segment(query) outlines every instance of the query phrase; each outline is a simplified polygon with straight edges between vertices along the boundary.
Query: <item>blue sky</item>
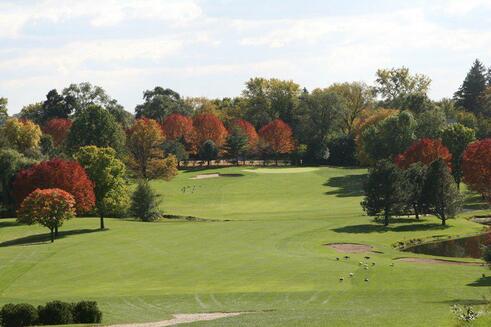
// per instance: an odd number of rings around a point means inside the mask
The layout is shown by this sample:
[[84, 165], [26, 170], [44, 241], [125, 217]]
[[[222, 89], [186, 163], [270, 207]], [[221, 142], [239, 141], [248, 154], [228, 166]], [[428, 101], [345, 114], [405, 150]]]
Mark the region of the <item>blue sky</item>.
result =
[[9, 114], [17, 113], [24, 105], [44, 99], [47, 92], [53, 88], [61, 89], [71, 83], [86, 81], [102, 86], [130, 112], [141, 101], [143, 91], [157, 85], [172, 88], [184, 96], [222, 97], [239, 95], [247, 79], [256, 76], [291, 79], [308, 88], [325, 87], [334, 82], [362, 80], [370, 84], [375, 78], [375, 70], [406, 65], [414, 72], [427, 74], [432, 80], [430, 96], [436, 99], [451, 96], [463, 79], [473, 60], [479, 57], [486, 65], [491, 66], [491, 0], [372, 1], [188, 0], [156, 0], [16, 1], [0, 0], [0, 96], [9, 98]]

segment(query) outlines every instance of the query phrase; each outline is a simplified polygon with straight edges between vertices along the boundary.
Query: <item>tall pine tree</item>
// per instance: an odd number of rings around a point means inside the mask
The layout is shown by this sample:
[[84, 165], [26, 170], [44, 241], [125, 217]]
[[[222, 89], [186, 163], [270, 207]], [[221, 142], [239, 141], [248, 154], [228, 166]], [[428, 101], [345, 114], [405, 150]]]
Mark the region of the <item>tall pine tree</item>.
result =
[[468, 111], [478, 114], [482, 111], [481, 105], [479, 99], [486, 87], [487, 81], [487, 75], [485, 66], [477, 59], [476, 59], [462, 84], [454, 95], [454, 98], [457, 104], [458, 105], [464, 107]]

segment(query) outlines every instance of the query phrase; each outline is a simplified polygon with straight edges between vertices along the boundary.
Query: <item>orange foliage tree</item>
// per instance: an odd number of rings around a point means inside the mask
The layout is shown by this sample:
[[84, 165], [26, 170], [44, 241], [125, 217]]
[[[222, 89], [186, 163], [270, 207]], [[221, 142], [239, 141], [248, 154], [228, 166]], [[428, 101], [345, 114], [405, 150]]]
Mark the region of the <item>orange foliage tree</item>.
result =
[[58, 188], [70, 193], [75, 199], [77, 212], [82, 213], [90, 211], [95, 206], [95, 196], [93, 187], [93, 183], [89, 178], [84, 168], [77, 162], [58, 159], [52, 159], [52, 160], [41, 162], [18, 172], [13, 183], [12, 192], [17, 204], [20, 205], [29, 194], [36, 189]]
[[396, 165], [403, 169], [407, 169], [410, 165], [414, 163], [419, 162], [427, 166], [437, 159], [442, 159], [446, 162], [448, 167], [451, 168], [451, 164], [452, 156], [449, 150], [442, 144], [440, 140], [437, 140], [425, 138], [415, 142], [403, 153], [396, 156], [395, 161]]
[[205, 141], [209, 140], [213, 141], [218, 148], [222, 147], [226, 140], [228, 133], [221, 120], [213, 114], [206, 113], [196, 115], [193, 119], [193, 123], [195, 131], [194, 142], [196, 148], [199, 148]]
[[177, 113], [173, 113], [165, 118], [162, 126], [166, 139], [174, 141], [181, 138], [187, 143], [191, 143], [193, 138], [193, 123], [192, 119], [186, 116]]
[[474, 191], [478, 192], [490, 202], [491, 202], [491, 138], [481, 140], [471, 143], [466, 149], [463, 155], [462, 164], [464, 182]]
[[261, 142], [265, 145], [266, 149], [272, 153], [275, 157], [276, 163], [277, 165], [277, 159], [278, 155], [292, 152], [294, 149], [294, 141], [292, 135], [292, 130], [289, 125], [284, 122], [280, 119], [277, 119], [264, 126], [259, 130], [259, 135]]
[[51, 242], [54, 242], [55, 233], [65, 220], [72, 218], [75, 214], [75, 199], [71, 194], [61, 189], [55, 188], [51, 189], [36, 189], [24, 199], [18, 211], [18, 221], [30, 225], [36, 223], [46, 227], [50, 229]]
[[258, 143], [259, 139], [258, 133], [257, 133], [255, 128], [254, 127], [251, 123], [247, 121], [242, 119], [237, 119], [239, 120], [235, 120], [232, 124], [232, 127], [236, 127], [240, 129], [247, 136], [248, 140], [247, 144], [247, 148], [249, 151], [253, 151], [256, 147]]
[[68, 119], [60, 118], [55, 118], [48, 121], [43, 125], [42, 129], [43, 133], [50, 135], [53, 139], [54, 146], [58, 146], [64, 142], [69, 133], [70, 129], [72, 125], [72, 121]]

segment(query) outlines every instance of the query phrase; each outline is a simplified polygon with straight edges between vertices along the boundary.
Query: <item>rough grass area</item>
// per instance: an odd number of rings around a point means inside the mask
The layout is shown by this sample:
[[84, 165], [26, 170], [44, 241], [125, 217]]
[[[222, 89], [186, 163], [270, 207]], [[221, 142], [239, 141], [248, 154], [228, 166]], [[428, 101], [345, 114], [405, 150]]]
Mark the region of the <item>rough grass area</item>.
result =
[[[103, 311], [105, 324], [168, 320], [176, 313], [233, 312], [248, 312], [242, 315], [209, 321], [194, 322], [194, 326], [455, 326], [450, 309], [451, 304], [471, 304], [483, 309], [491, 298], [491, 271], [481, 266], [457, 266], [394, 261], [404, 255], [393, 244], [440, 235], [464, 235], [479, 232], [483, 226], [461, 217], [453, 220], [444, 228], [434, 216], [417, 221], [411, 218], [399, 218], [386, 229], [363, 215], [360, 206], [364, 170], [325, 168], [293, 174], [267, 174], [243, 173], [241, 167], [180, 173], [172, 182], [157, 181], [151, 184], [163, 197], [162, 207], [168, 215], [200, 217], [207, 220], [168, 219], [157, 223], [144, 223], [131, 220], [107, 219], [107, 231], [98, 231], [98, 220], [94, 218], [77, 218], [65, 224], [60, 231], [60, 239], [49, 245], [47, 230], [36, 226], [18, 226], [13, 219], [0, 220], [0, 304], [12, 301], [38, 304], [55, 299], [70, 301], [85, 299], [98, 301]], [[351, 253], [348, 260], [325, 243], [357, 243], [369, 245], [375, 253]], [[204, 173], [245, 174], [240, 178], [218, 178], [194, 180], [188, 178]], [[487, 315], [478, 319], [476, 326], [490, 326], [491, 317]], [[465, 212], [467, 218], [475, 212]]]

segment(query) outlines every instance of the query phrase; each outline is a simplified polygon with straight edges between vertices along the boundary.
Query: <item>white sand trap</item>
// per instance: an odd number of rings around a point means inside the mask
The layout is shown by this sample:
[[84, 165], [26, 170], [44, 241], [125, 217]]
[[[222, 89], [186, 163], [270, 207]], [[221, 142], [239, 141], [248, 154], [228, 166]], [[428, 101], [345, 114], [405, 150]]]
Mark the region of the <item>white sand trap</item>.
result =
[[332, 248], [338, 252], [345, 253], [356, 253], [369, 252], [371, 251], [373, 247], [369, 245], [352, 243], [331, 243], [329, 244], [324, 244], [327, 246], [331, 248]]
[[208, 313], [186, 314], [173, 314], [174, 318], [166, 320], [154, 322], [141, 323], [125, 324], [111, 325], [108, 327], [156, 327], [171, 326], [186, 323], [190, 323], [198, 321], [207, 321], [214, 320], [222, 318], [238, 316], [242, 312], [231, 312], [229, 313], [217, 312], [215, 313]]
[[216, 173], [218, 174], [207, 174], [197, 175], [189, 179], [202, 179], [215, 178], [220, 177], [220, 174]]
[[319, 168], [313, 167], [300, 167], [296, 168], [267, 168], [249, 169], [245, 169], [241, 171], [248, 172], [264, 174], [282, 174], [299, 173], [303, 173], [315, 171], [319, 170]]
[[472, 262], [456, 261], [440, 259], [424, 258], [406, 257], [408, 258], [402, 258], [396, 259], [396, 260], [404, 262], [417, 263], [432, 264], [453, 265], [477, 266], [481, 266], [483, 264], [476, 262]]

